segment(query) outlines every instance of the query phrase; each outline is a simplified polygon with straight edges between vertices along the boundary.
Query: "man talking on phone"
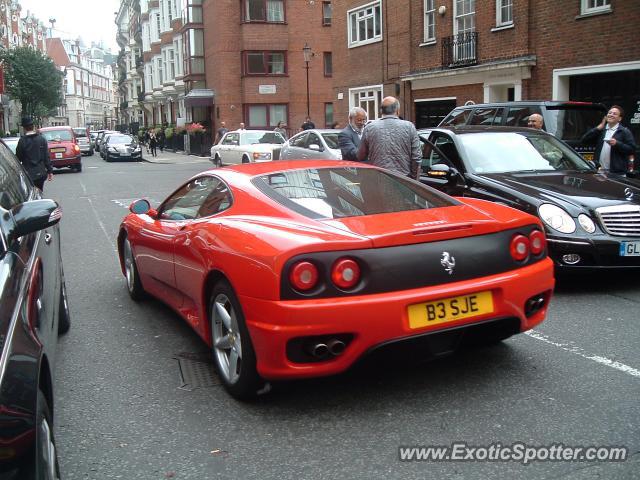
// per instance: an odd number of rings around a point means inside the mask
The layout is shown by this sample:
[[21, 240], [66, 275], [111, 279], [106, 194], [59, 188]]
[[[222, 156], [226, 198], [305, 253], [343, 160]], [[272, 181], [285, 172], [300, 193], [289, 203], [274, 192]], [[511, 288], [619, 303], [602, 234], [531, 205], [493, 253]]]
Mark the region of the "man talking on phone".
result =
[[629, 129], [620, 124], [624, 114], [623, 109], [617, 105], [613, 105], [598, 126], [591, 129], [582, 137], [582, 142], [588, 144], [595, 144], [594, 160], [601, 171], [609, 171], [613, 173], [625, 174], [628, 170], [629, 160], [629, 156], [635, 154], [636, 146], [632, 134]]

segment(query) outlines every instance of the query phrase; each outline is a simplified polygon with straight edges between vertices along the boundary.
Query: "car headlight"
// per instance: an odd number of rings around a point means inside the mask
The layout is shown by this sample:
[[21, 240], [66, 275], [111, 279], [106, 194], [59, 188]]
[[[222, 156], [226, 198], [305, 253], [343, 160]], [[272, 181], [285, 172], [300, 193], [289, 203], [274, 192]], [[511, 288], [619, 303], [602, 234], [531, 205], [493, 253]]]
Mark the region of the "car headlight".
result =
[[549, 204], [542, 204], [538, 209], [540, 217], [546, 225], [553, 229], [563, 233], [573, 233], [576, 229], [576, 224], [572, 217], [563, 209], [555, 205]]
[[271, 160], [271, 153], [269, 152], [254, 152], [253, 155], [253, 159], [257, 161], [258, 160]]
[[578, 221], [581, 227], [588, 233], [594, 233], [595, 231], [595, 224], [591, 218], [588, 215], [584, 214], [580, 214], [578, 217]]

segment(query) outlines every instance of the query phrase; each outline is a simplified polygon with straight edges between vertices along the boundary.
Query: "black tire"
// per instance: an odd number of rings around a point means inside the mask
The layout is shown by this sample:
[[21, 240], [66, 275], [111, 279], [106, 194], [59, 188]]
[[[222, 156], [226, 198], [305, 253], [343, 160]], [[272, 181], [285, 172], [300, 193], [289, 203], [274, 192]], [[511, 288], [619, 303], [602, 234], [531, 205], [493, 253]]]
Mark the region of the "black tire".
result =
[[222, 162], [220, 157], [216, 153], [216, 155], [213, 162], [215, 167], [222, 167]]
[[250, 163], [250, 161], [249, 157], [245, 156], [243, 156], [242, 161], [243, 165], [245, 163]]
[[55, 445], [55, 438], [53, 432], [53, 421], [50, 409], [44, 393], [39, 389], [37, 395], [36, 428], [35, 442], [33, 452], [33, 460], [25, 465], [25, 471], [19, 477], [28, 480], [54, 480], [60, 478], [59, 466], [57, 458], [57, 453]]
[[80, 172], [82, 171], [82, 164], [78, 164], [74, 166], [74, 170], [79, 173]]
[[[255, 353], [245, 321], [241, 306], [230, 284], [226, 280], [221, 280], [214, 286], [209, 303], [209, 316], [214, 364], [220, 379], [228, 393], [239, 400], [248, 400], [256, 397], [259, 389], [263, 387], [265, 382], [257, 373]], [[235, 355], [236, 361], [231, 360]], [[226, 343], [225, 339], [233, 344]]]
[[125, 274], [127, 289], [130, 296], [134, 301], [142, 300], [146, 295], [139, 276], [139, 272], [133, 254], [130, 243], [126, 236], [123, 243], [123, 259], [125, 270]]
[[103, 157], [103, 158], [106, 162], [110, 162], [111, 160], [107, 152]]
[[89, 154], [89, 156], [93, 156], [94, 152], [94, 150], [92, 149], [90, 149]]
[[58, 322], [58, 334], [64, 334], [68, 332], [70, 328], [71, 322], [66, 290], [66, 285], [63, 278], [61, 289], [59, 305]]

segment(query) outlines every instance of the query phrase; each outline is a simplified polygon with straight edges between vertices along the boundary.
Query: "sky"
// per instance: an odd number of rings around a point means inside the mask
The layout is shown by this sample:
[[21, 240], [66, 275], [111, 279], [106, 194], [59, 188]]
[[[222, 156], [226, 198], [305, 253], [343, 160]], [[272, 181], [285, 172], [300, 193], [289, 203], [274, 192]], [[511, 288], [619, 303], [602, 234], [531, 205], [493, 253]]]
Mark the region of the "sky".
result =
[[51, 17], [56, 19], [53, 35], [55, 37], [74, 39], [80, 36], [88, 47], [93, 42], [103, 41], [106, 48], [111, 47], [113, 54], [119, 50], [116, 40], [116, 29], [114, 12], [118, 11], [120, 4], [120, 0], [19, 0], [22, 10], [22, 17], [26, 16], [27, 10], [43, 22], [47, 29], [52, 25], [48, 22]]

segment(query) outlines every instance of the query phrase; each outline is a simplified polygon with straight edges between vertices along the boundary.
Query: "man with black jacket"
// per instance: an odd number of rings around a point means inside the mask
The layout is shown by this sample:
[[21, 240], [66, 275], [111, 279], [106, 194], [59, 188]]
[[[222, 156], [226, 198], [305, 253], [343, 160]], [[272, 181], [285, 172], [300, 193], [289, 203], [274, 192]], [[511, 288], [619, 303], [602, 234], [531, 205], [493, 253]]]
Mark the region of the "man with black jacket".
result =
[[31, 117], [23, 117], [21, 124], [24, 128], [25, 132], [18, 142], [16, 149], [16, 155], [22, 165], [23, 165], [34, 184], [42, 191], [45, 180], [52, 181], [53, 177], [53, 170], [49, 156], [47, 140], [35, 130], [33, 121]]
[[588, 144], [595, 144], [594, 161], [603, 170], [623, 174], [628, 171], [629, 160], [629, 156], [635, 153], [636, 146], [632, 134], [629, 129], [625, 127], [620, 123], [624, 113], [622, 108], [617, 105], [613, 105], [608, 112], [599, 125], [593, 128], [583, 135], [581, 142]]

